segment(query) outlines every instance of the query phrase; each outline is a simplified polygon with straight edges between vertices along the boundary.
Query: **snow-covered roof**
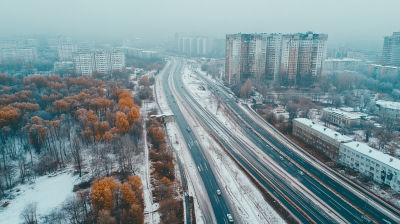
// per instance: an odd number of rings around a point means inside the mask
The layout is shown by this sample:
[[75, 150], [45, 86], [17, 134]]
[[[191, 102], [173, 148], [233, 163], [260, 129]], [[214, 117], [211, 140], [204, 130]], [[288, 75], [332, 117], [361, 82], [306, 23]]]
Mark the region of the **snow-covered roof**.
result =
[[398, 170], [400, 170], [400, 160], [387, 154], [382, 153], [382, 152], [372, 148], [367, 145], [367, 144], [356, 141], [345, 143], [343, 145], [348, 147], [366, 156], [374, 159], [382, 163], [394, 168]]
[[343, 62], [348, 61], [361, 62], [361, 60], [359, 59], [345, 58], [341, 59], [333, 58], [329, 58], [331, 59], [326, 59], [325, 62], [334, 61]]
[[389, 109], [400, 110], [400, 102], [388, 101], [382, 100], [378, 100], [377, 102], [376, 100], [376, 105], [381, 107]]
[[309, 119], [305, 118], [296, 118], [294, 120], [309, 127], [320, 134], [335, 140], [339, 142], [347, 142], [352, 141], [352, 138], [349, 137], [345, 135], [343, 135], [331, 129], [316, 123]]
[[359, 114], [351, 113], [334, 108], [324, 108], [323, 110], [330, 113], [340, 116], [341, 116], [348, 119], [359, 119], [362, 117]]
[[353, 112], [355, 109], [351, 107], [342, 107], [340, 108], [342, 111], [349, 112]]
[[163, 113], [165, 114], [153, 115], [149, 116], [153, 118], [156, 117], [157, 118], [162, 117], [166, 117], [173, 116], [173, 113]]

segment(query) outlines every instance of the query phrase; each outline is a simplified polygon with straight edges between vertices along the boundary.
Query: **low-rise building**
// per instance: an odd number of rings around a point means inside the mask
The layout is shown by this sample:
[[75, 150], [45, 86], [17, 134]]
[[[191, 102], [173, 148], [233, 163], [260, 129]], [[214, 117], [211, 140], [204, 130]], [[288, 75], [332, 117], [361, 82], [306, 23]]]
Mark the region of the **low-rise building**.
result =
[[297, 118], [293, 120], [293, 135], [301, 140], [307, 144], [318, 150], [335, 161], [338, 161], [339, 157], [339, 148], [341, 143], [349, 142], [353, 140], [350, 137], [343, 135], [333, 130], [318, 124], [309, 119], [303, 118]]
[[400, 102], [388, 101], [382, 100], [378, 100], [377, 102], [376, 100], [376, 105], [378, 113], [379, 116], [384, 117], [395, 119], [399, 119], [400, 117]]
[[396, 191], [400, 191], [400, 179], [397, 178], [400, 173], [400, 160], [389, 155], [374, 149], [363, 143], [355, 141], [346, 143], [340, 144], [340, 149], [339, 162], [352, 168], [362, 173], [367, 176], [371, 177], [373, 180], [385, 185], [389, 186]]
[[325, 108], [323, 109], [322, 110], [322, 114], [323, 118], [327, 119], [328, 122], [332, 123], [341, 127], [345, 127], [350, 128], [360, 125], [360, 122], [362, 118], [367, 116], [368, 115], [354, 113], [334, 108]]
[[54, 65], [54, 70], [57, 71], [67, 72], [72, 73], [74, 69], [74, 63], [71, 61], [65, 61], [61, 62], [55, 62]]

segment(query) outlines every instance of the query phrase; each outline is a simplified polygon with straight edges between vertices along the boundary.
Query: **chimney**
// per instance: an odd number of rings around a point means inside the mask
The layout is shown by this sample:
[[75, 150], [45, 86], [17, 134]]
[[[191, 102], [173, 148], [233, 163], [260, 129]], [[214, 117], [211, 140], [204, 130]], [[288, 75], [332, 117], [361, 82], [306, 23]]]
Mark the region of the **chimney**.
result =
[[369, 152], [370, 153], [373, 151], [370, 149]]
[[324, 128], [324, 132], [326, 129], [328, 128]]
[[357, 148], [359, 145], [360, 144], [357, 144]]
[[390, 162], [394, 161], [393, 160], [393, 158], [390, 158]]

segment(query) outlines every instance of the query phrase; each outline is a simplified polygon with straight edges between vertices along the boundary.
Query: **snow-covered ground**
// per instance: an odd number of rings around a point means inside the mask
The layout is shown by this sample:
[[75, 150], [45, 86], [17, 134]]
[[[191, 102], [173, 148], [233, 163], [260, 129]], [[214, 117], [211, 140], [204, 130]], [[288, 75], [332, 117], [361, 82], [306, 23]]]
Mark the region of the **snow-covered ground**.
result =
[[[284, 223], [284, 221], [270, 206], [264, 199], [261, 193], [251, 182], [246, 175], [234, 162], [219, 145], [201, 125], [197, 125], [196, 128], [192, 128], [201, 138], [200, 144], [205, 152], [212, 161], [209, 161], [214, 168], [215, 174], [224, 187], [224, 190], [235, 208], [243, 223]], [[231, 116], [226, 112], [224, 106], [218, 102], [218, 98], [208, 89], [206, 84], [199, 80], [196, 75], [186, 68], [184, 71], [183, 79], [188, 88], [192, 93], [196, 100], [205, 108], [217, 117], [227, 127], [235, 133], [240, 134], [242, 129], [238, 127]], [[198, 118], [190, 114], [184, 114], [191, 118], [186, 120], [194, 121]]]
[[10, 204], [5, 208], [0, 207], [0, 223], [9, 224], [17, 224], [23, 222], [23, 220], [20, 216], [21, 212], [27, 204], [37, 202], [37, 216], [38, 220], [45, 215], [46, 215], [54, 209], [61, 205], [69, 196], [73, 195], [73, 186], [81, 181], [78, 175], [73, 175], [71, 170], [63, 170], [47, 176], [42, 176], [38, 178], [30, 183], [23, 184], [18, 186], [13, 189], [14, 193], [12, 194], [15, 198], [11, 200], [7, 200]]

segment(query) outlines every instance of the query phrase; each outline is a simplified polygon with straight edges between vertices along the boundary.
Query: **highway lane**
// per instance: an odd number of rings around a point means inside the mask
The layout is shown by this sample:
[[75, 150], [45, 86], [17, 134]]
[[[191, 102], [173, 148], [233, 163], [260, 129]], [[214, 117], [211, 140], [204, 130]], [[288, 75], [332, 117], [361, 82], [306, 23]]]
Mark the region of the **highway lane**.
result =
[[[366, 202], [365, 198], [360, 198], [349, 190], [336, 182], [313, 165], [307, 161], [303, 161], [301, 157], [298, 156], [274, 137], [267, 132], [258, 124], [251, 119], [229, 96], [229, 93], [223, 88], [221, 88], [205, 77], [196, 72], [199, 76], [209, 84], [212, 89], [219, 89], [224, 91], [218, 91], [220, 98], [224, 100], [231, 108], [240, 114], [241, 118], [245, 120], [250, 126], [276, 147], [309, 172], [317, 177], [322, 181], [344, 197], [351, 201], [355, 205], [359, 208], [364, 210], [368, 214], [378, 221], [384, 223], [384, 220], [389, 220], [393, 223], [397, 223], [396, 222], [380, 211]], [[301, 182], [317, 195], [324, 199], [325, 202], [347, 219], [356, 221], [359, 220], [362, 214], [351, 206], [345, 201], [338, 197], [325, 187], [307, 175], [304, 175], [304, 178], [301, 178]], [[262, 148], [265, 153], [275, 155], [275, 161], [279, 161], [279, 153], [269, 146], [266, 145]], [[246, 129], [248, 136], [254, 136], [253, 141], [254, 143], [261, 144], [260, 138], [255, 135], [253, 131]], [[350, 212], [351, 216], [345, 214]]]
[[231, 213], [229, 210], [224, 198], [220, 196], [217, 196], [216, 191], [220, 188], [216, 179], [211, 169], [207, 168], [209, 166], [208, 162], [193, 133], [186, 130], [189, 126], [187, 122], [183, 116], [171, 93], [171, 90], [168, 84], [168, 78], [170, 73], [174, 73], [179, 74], [182, 68], [182, 64], [175, 61], [171, 61], [171, 63], [175, 63], [175, 69], [173, 68], [165, 73], [162, 78], [163, 82], [162, 83], [164, 92], [171, 110], [184, 138], [190, 152], [195, 163], [198, 168], [198, 170], [206, 189], [214, 212], [217, 223], [228, 223], [227, 214]]
[[[259, 161], [259, 155], [256, 154], [243, 143], [236, 139], [232, 139], [240, 146], [235, 148], [243, 149], [240, 153], [253, 165], [257, 171], [262, 173], [267, 178], [304, 211], [314, 220], [318, 223], [329, 223], [333, 221], [326, 217], [327, 215], [317, 206], [300, 192], [292, 187], [282, 175], [276, 173], [272, 168], [265, 165]], [[209, 115], [207, 121], [203, 115], [198, 113], [192, 104], [197, 104], [197, 108], [202, 110], [205, 113], [207, 113], [197, 102], [184, 87], [180, 75], [176, 75], [173, 80], [176, 81], [176, 88], [179, 94], [185, 98], [190, 98], [191, 103], [186, 100], [188, 104], [196, 114], [203, 122], [216, 136], [239, 162], [245, 166], [248, 171], [252, 173], [257, 179], [259, 181], [283, 203], [290, 211], [304, 223], [308, 222], [297, 210], [282, 197], [271, 187], [264, 180], [258, 173], [254, 171], [252, 167], [247, 164], [231, 147], [232, 141], [227, 145], [226, 140], [219, 137], [220, 133], [216, 133], [210, 125], [217, 124], [219, 125], [220, 130], [222, 129], [227, 135], [231, 135], [230, 131], [225, 128], [223, 124], [218, 124], [220, 121], [212, 119], [213, 115]]]

